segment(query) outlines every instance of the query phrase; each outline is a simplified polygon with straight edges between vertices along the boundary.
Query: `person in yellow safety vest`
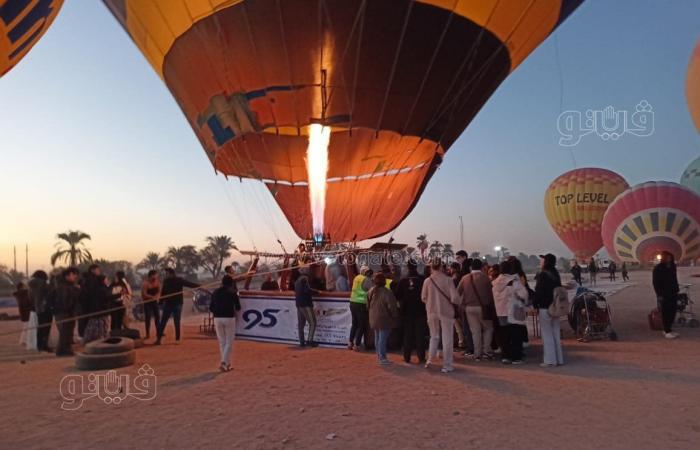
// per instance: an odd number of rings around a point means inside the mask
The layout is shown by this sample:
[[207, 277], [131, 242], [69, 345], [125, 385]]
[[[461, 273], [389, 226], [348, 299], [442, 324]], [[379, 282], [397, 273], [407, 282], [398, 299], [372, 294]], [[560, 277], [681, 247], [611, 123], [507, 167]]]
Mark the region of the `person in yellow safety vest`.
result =
[[360, 345], [368, 327], [369, 317], [367, 306], [367, 293], [372, 286], [372, 272], [368, 266], [364, 265], [360, 268], [360, 273], [353, 280], [350, 299], [350, 310], [352, 318], [352, 322], [348, 344], [348, 349], [352, 350], [361, 351]]

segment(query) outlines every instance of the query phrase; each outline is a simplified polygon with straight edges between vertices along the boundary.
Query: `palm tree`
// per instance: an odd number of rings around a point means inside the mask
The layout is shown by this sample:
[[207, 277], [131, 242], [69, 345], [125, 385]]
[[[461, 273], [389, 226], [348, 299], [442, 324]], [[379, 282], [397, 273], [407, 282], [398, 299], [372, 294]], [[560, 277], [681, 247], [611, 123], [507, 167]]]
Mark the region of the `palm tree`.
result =
[[213, 272], [211, 269], [210, 271], [215, 279], [220, 275], [225, 259], [226, 260], [231, 257], [231, 250], [235, 249], [236, 247], [231, 237], [224, 235], [220, 236], [212, 236], [206, 237], [207, 247], [207, 253], [211, 259]]
[[446, 243], [443, 247], [442, 251], [442, 255], [448, 258], [452, 258], [454, 255], [453, 247], [452, 244]]
[[429, 246], [429, 244], [427, 238], [427, 234], [421, 234], [416, 238], [417, 240], [417, 247], [419, 250], [422, 258], [424, 259], [425, 257], [425, 253]]
[[443, 248], [444, 248], [443, 244], [436, 240], [431, 245], [430, 243], [429, 252], [429, 256], [432, 257], [436, 257], [441, 256]]
[[161, 268], [167, 264], [167, 261], [163, 258], [156, 252], [149, 252], [137, 265], [137, 269], [152, 270], [157, 270]]
[[[70, 266], [75, 267], [82, 263], [92, 261], [92, 256], [90, 252], [85, 246], [84, 240], [92, 240], [89, 234], [76, 230], [70, 230], [63, 233], [59, 233], [56, 238], [60, 240], [56, 243], [57, 250], [51, 257], [51, 263], [54, 267], [57, 261], [62, 260], [68, 262]], [[67, 248], [62, 245], [67, 243]]]
[[191, 245], [186, 245], [181, 247], [169, 247], [166, 256], [168, 263], [173, 266], [174, 270], [177, 272], [190, 274], [195, 273], [200, 266], [201, 262], [195, 246]]

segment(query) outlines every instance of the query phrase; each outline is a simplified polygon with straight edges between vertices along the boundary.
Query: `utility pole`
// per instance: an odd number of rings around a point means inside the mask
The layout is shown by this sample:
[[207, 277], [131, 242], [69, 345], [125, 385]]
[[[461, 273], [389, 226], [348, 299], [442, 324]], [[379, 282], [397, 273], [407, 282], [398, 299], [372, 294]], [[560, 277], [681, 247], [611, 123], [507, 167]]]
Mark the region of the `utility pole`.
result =
[[13, 267], [15, 274], [17, 271], [17, 258], [16, 245], [13, 245], [13, 249], [14, 261]]
[[463, 250], [465, 249], [464, 244], [464, 231], [463, 222], [463, 218], [460, 214], [459, 218], [460, 226], [460, 249], [458, 250]]
[[29, 278], [28, 259], [28, 244], [25, 244], [25, 276], [28, 280]]

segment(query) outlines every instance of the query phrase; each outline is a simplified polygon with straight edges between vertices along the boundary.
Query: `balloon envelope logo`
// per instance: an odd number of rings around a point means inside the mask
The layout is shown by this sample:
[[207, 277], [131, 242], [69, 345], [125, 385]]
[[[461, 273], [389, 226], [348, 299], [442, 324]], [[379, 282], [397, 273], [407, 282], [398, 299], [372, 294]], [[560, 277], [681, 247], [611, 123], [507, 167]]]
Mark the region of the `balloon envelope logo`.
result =
[[581, 168], [564, 173], [552, 182], [546, 191], [544, 201], [546, 215], [554, 231], [574, 254], [575, 258], [581, 261], [586, 260], [595, 254], [604, 245], [600, 233], [603, 217], [610, 203], [622, 192], [629, 187], [627, 182], [619, 175], [609, 170], [597, 168]]
[[63, 0], [37, 0], [33, 1], [19, 0], [0, 0], [0, 76], [4, 75], [23, 58], [47, 30], [57, 15], [63, 3]]
[[700, 198], [693, 192], [679, 184], [668, 182], [649, 182], [632, 187], [620, 195], [610, 206], [604, 218], [602, 226], [602, 235], [605, 246], [611, 257], [622, 261], [646, 263], [655, 261], [658, 254], [665, 250], [671, 252], [677, 260], [696, 259], [700, 254]]

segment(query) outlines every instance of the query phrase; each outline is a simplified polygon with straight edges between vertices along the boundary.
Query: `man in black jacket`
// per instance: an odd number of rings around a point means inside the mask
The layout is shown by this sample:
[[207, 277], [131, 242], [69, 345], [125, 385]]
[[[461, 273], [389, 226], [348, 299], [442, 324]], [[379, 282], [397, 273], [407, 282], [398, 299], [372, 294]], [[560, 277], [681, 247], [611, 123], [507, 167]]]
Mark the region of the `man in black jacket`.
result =
[[662, 316], [664, 337], [668, 339], [674, 339], [678, 337], [678, 334], [672, 331], [672, 325], [675, 319], [677, 308], [677, 300], [679, 289], [676, 266], [674, 261], [674, 257], [668, 250], [661, 253], [661, 261], [653, 268], [653, 285], [657, 298], [658, 306]]
[[71, 320], [75, 315], [76, 310], [80, 301], [81, 293], [80, 288], [77, 283], [79, 275], [79, 271], [76, 268], [72, 267], [63, 271], [61, 277], [57, 282], [55, 289], [55, 296], [54, 311], [59, 333], [59, 338], [56, 353], [57, 356], [73, 356], [72, 346], [73, 336], [75, 325], [75, 320]]
[[420, 364], [424, 364], [425, 360], [427, 327], [427, 315], [425, 305], [421, 298], [422, 289], [424, 278], [418, 274], [416, 262], [410, 261], [407, 263], [408, 275], [401, 279], [396, 286], [396, 297], [399, 303], [399, 308], [401, 316], [401, 323], [403, 330], [403, 354], [405, 363], [410, 363], [413, 350], [414, 348]]
[[49, 296], [50, 292], [50, 288], [48, 282], [48, 276], [46, 272], [42, 270], [38, 270], [32, 276], [28, 283], [29, 289], [29, 295], [34, 304], [34, 309], [37, 315], [38, 324], [37, 333], [37, 350], [50, 352], [51, 350], [48, 346], [50, 331], [53, 320]]
[[224, 372], [232, 370], [230, 363], [230, 355], [235, 335], [236, 329], [235, 320], [236, 312], [241, 310], [241, 306], [234, 279], [226, 274], [222, 281], [222, 286], [213, 292], [209, 310], [213, 313], [215, 328], [220, 348], [221, 362], [219, 367], [220, 371]]
[[180, 341], [180, 325], [183, 302], [183, 290], [185, 287], [194, 288], [199, 288], [200, 284], [194, 283], [176, 275], [175, 271], [171, 268], [165, 269], [166, 276], [162, 284], [160, 299], [161, 297], [163, 304], [163, 311], [160, 323], [158, 328], [157, 339], [154, 345], [160, 345], [164, 332], [165, 326], [172, 315], [173, 317], [176, 336], [176, 341]]

